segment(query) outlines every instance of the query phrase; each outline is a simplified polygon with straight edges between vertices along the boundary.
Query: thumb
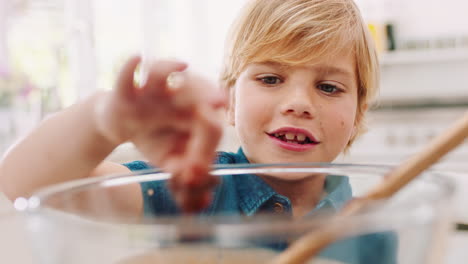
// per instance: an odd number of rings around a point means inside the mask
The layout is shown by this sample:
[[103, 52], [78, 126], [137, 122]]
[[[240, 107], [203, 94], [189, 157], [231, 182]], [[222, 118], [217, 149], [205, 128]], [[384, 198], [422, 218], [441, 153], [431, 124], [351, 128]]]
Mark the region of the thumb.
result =
[[118, 76], [117, 83], [116, 81], [116, 86], [117, 94], [125, 98], [129, 99], [133, 98], [134, 94], [134, 72], [141, 60], [142, 59], [138, 56], [134, 56], [127, 61], [122, 68]]

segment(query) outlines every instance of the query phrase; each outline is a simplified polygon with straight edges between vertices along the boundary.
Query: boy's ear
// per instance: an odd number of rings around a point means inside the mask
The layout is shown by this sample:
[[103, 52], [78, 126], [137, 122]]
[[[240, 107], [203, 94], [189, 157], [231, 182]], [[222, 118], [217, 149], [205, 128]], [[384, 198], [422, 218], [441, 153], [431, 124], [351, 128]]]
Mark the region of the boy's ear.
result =
[[367, 103], [363, 103], [360, 107], [359, 105], [360, 108], [356, 116], [356, 117], [351, 133], [351, 139], [353, 139], [356, 135], [357, 134], [359, 129], [357, 128], [361, 127], [361, 122], [363, 122], [363, 118], [368, 108], [368, 104]]
[[352, 129], [351, 133], [351, 137], [350, 138], [352, 139], [356, 136], [358, 129], [357, 130], [357, 125], [355, 124]]
[[236, 122], [234, 121], [236, 120], [235, 115], [235, 106], [236, 104], [234, 91], [234, 87], [231, 87], [227, 88], [228, 89], [227, 96], [228, 96], [227, 100], [228, 104], [226, 108], [226, 117], [229, 125], [234, 126], [235, 126]]
[[368, 103], [363, 103], [362, 105], [358, 106], [360, 108], [357, 114], [354, 126], [356, 130], [356, 127], [359, 127], [360, 123], [361, 123], [364, 116], [368, 109]]
[[368, 108], [368, 103], [363, 103], [362, 108], [362, 113], [363, 113], [367, 112]]
[[230, 87], [228, 93], [228, 103], [226, 115], [227, 115], [227, 120], [229, 125], [235, 126], [235, 100], [234, 87]]

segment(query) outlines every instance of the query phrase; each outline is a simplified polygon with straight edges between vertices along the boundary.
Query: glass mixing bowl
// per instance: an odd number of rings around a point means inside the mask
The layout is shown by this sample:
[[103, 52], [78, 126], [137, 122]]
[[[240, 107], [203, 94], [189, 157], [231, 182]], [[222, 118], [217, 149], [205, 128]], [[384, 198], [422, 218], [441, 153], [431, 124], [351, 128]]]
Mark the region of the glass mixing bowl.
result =
[[[214, 167], [212, 174], [220, 178], [219, 186], [211, 209], [215, 208], [219, 197], [233, 191], [239, 193], [239, 187], [232, 184], [248, 183], [247, 178], [268, 180], [282, 178], [281, 183], [291, 185], [292, 200], [299, 201], [307, 192], [307, 183], [320, 176], [325, 179], [325, 188], [315, 209], [301, 217], [293, 217], [286, 204], [275, 203], [252, 214], [244, 213], [239, 206], [228, 212], [221, 210], [208, 210], [196, 215], [185, 215], [172, 212], [167, 213], [149, 214], [136, 218], [121, 210], [125, 197], [117, 197], [108, 190], [142, 183], [163, 184], [171, 175], [157, 170], [141, 171], [125, 175], [113, 175], [64, 183], [43, 189], [30, 198], [17, 200], [14, 206], [27, 214], [27, 227], [37, 260], [41, 263], [55, 264], [96, 263], [142, 264], [149, 263], [267, 263], [297, 239], [308, 232], [339, 227], [340, 238], [307, 263], [396, 263], [407, 264], [436, 262], [443, 256], [444, 238], [449, 230], [450, 199], [453, 193], [453, 185], [442, 173], [426, 172], [405, 187], [389, 200], [376, 202], [365, 212], [353, 216], [338, 218], [330, 218], [351, 196], [358, 197], [383, 180], [385, 174], [393, 168], [379, 165], [312, 164], [263, 164]], [[158, 192], [153, 189], [144, 189], [145, 195], [157, 198]], [[247, 187], [256, 192], [263, 191], [256, 185]], [[163, 203], [168, 199], [154, 200]]]

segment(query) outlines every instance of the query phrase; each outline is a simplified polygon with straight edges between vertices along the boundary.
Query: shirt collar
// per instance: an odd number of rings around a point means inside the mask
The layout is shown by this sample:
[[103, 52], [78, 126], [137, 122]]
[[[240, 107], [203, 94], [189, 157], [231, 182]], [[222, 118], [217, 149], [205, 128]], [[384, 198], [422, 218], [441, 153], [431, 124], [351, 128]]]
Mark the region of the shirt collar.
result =
[[317, 212], [315, 211], [326, 209], [330, 209], [336, 211], [340, 210], [352, 197], [352, 189], [347, 176], [329, 175], [326, 177], [324, 189], [326, 194], [319, 202], [316, 207], [312, 212]]
[[[233, 177], [237, 191], [239, 199], [239, 204], [240, 208], [245, 215], [250, 216], [256, 213], [262, 205], [272, 197], [277, 194], [274, 190], [259, 177], [250, 173], [245, 175], [237, 176]], [[236, 164], [249, 163], [241, 147], [235, 156]]]
[[[262, 205], [272, 197], [278, 194], [265, 182], [259, 177], [252, 174], [248, 174], [237, 177], [233, 177], [239, 199], [239, 205], [244, 214], [249, 216], [255, 214]], [[328, 175], [325, 180], [325, 184], [324, 189], [325, 193], [324, 197], [320, 200], [315, 209], [310, 212], [313, 213], [319, 210], [329, 209], [337, 211], [343, 207], [352, 197], [352, 189], [347, 176]], [[235, 156], [235, 164], [249, 163], [241, 147]]]

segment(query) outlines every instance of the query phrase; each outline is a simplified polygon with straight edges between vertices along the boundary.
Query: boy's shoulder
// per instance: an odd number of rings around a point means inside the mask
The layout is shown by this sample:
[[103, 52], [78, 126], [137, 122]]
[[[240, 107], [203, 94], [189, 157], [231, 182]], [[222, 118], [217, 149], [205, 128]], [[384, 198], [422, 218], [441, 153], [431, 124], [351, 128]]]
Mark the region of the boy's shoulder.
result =
[[214, 163], [217, 164], [232, 164], [249, 163], [244, 154], [241, 148], [237, 153], [221, 151], [217, 152], [216, 158]]
[[137, 160], [135, 161], [124, 163], [122, 164], [132, 171], [134, 171], [145, 170], [155, 168], [147, 162], [145, 161]]
[[[214, 164], [231, 164], [248, 163], [248, 161], [245, 157], [241, 149], [236, 153], [230, 152], [218, 151], [216, 154], [216, 159], [214, 160]], [[135, 171], [151, 169], [155, 168], [156, 167], [150, 164], [150, 163], [146, 161], [145, 161], [138, 160], [122, 164], [131, 170], [131, 171]]]

